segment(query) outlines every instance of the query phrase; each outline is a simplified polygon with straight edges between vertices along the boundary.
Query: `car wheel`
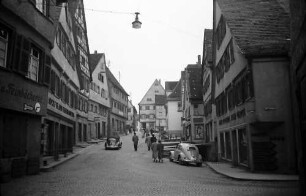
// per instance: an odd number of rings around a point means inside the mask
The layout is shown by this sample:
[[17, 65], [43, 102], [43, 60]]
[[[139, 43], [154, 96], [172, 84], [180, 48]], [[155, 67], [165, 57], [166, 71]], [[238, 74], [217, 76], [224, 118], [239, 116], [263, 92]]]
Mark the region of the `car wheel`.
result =
[[179, 155], [178, 159], [178, 163], [181, 165], [185, 164], [184, 163]]
[[173, 162], [173, 160], [170, 156], [169, 158], [169, 161], [172, 162]]
[[201, 163], [197, 163], [196, 166], [198, 167], [202, 167], [202, 161]]

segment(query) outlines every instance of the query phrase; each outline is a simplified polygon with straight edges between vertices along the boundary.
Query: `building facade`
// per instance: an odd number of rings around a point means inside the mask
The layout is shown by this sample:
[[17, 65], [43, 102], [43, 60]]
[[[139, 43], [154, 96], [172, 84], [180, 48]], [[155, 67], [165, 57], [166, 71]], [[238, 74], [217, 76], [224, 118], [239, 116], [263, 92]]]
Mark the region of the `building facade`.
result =
[[128, 103], [128, 119], [126, 125], [126, 132], [132, 132], [132, 130], [134, 131], [138, 130], [137, 123], [138, 119], [137, 118], [137, 111], [135, 107], [132, 103], [132, 100], [129, 100]]
[[305, 173], [305, 169], [306, 157], [305, 153], [306, 147], [305, 141], [306, 141], [306, 82], [306, 58], [305, 60], [306, 52], [306, 2], [302, 0], [298, 0], [296, 1], [290, 1], [291, 33], [290, 31], [291, 39], [291, 68], [292, 80], [293, 108], [297, 108], [297, 110], [294, 110], [294, 120], [296, 140], [297, 157], [299, 173], [301, 195], [306, 195]]
[[[253, 171], [271, 171], [281, 173], [294, 173], [296, 162], [294, 145], [292, 114], [292, 104], [290, 98], [290, 86], [288, 49], [289, 27], [289, 14], [276, 0], [263, 3], [259, 1], [246, 1], [239, 3], [233, 0], [215, 0], [214, 5], [213, 27], [214, 33], [213, 56], [216, 79], [214, 96], [215, 100], [217, 121], [219, 158], [235, 165], [243, 166]], [[250, 9], [257, 14], [252, 15], [253, 25], [249, 24], [250, 17], [249, 13]]]
[[89, 121], [90, 139], [100, 139], [106, 137], [107, 134], [108, 118], [110, 106], [108, 86], [108, 83], [106, 75], [106, 71], [105, 54], [103, 53], [98, 53], [95, 50], [94, 54], [90, 54], [90, 66], [92, 73], [92, 82], [90, 83], [89, 106]]
[[183, 78], [184, 94], [182, 102], [184, 102], [183, 113], [183, 140], [193, 143], [202, 144], [204, 139], [204, 111], [203, 98], [202, 91], [201, 76], [202, 69], [200, 59], [197, 64], [188, 64], [183, 73], [184, 74]]
[[[181, 137], [183, 133], [182, 120], [181, 122], [182, 116], [182, 111], [181, 92], [181, 80], [177, 82], [176, 81], [175, 85], [171, 91], [172, 92], [167, 93], [167, 89], [166, 92], [167, 95], [166, 100], [166, 108], [167, 124], [167, 128], [168, 126], [167, 132], [170, 137], [170, 138]], [[166, 81], [165, 86], [167, 86], [167, 82]]]
[[107, 135], [109, 136], [111, 133], [116, 132], [120, 134], [126, 133], [125, 132], [126, 123], [128, 119], [128, 95], [124, 89], [114, 76], [109, 69], [106, 66], [106, 70], [108, 82], [109, 95], [110, 103], [110, 107], [111, 109], [108, 118], [108, 130]]
[[39, 4], [33, 1], [2, 0], [0, 4], [0, 74], [0, 147], [1, 181], [7, 181], [12, 177], [18, 177], [27, 174], [37, 174], [39, 171], [39, 166], [41, 151], [40, 145], [42, 129], [42, 117], [47, 114], [48, 94], [48, 87], [50, 80], [49, 76], [51, 63], [51, 49], [53, 45], [55, 34], [55, 24], [52, 22], [58, 18], [54, 0], [47, 5], [43, 4]]
[[76, 124], [75, 139], [76, 143], [80, 143], [88, 141], [90, 139], [89, 134], [90, 136], [88, 121], [88, 112], [90, 84], [92, 80], [91, 75], [91, 71], [89, 65], [89, 47], [88, 43], [86, 22], [85, 15], [83, 0], [79, 0], [75, 1], [69, 1], [70, 4], [69, 9], [71, 9], [72, 19], [72, 27], [74, 34], [74, 41], [76, 45], [76, 67], [80, 84], [80, 87], [78, 93], [78, 107], [76, 111]]
[[139, 104], [139, 121], [141, 125], [141, 129], [148, 130], [155, 130], [157, 125], [156, 124], [156, 110], [155, 99], [155, 95], [165, 95], [165, 90], [160, 81], [156, 79], [144, 96]]
[[67, 2], [58, 7], [59, 16], [57, 20], [56, 33], [55, 39], [53, 41], [54, 46], [51, 51], [50, 68], [50, 76], [49, 74], [50, 82], [48, 96], [47, 114], [43, 120], [43, 125], [41, 147], [43, 157], [44, 156], [53, 156], [56, 160], [59, 158], [59, 154], [64, 154], [68, 152], [72, 152], [72, 147], [75, 143], [74, 137], [75, 131], [76, 110], [78, 106], [77, 99], [79, 88], [79, 82], [76, 67], [76, 61], [75, 57], [76, 51], [76, 46], [74, 40], [74, 34], [72, 28], [72, 18], [71, 11], [67, 8], [70, 4]]
[[217, 161], [218, 156], [217, 155], [217, 144], [218, 146], [216, 123], [217, 123], [215, 117], [216, 117], [214, 101], [214, 92], [215, 82], [214, 77], [212, 52], [213, 32], [211, 29], [205, 29], [204, 34], [203, 54], [202, 67], [202, 80], [204, 112], [204, 142], [205, 148], [204, 148], [206, 156], [206, 160], [213, 161]]

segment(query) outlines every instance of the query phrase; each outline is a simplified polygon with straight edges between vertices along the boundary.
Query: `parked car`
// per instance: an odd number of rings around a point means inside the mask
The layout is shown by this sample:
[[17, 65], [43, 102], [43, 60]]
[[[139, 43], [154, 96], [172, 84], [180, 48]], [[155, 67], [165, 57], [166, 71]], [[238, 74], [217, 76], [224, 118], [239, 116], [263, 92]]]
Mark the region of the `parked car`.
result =
[[122, 142], [120, 138], [119, 134], [112, 134], [111, 136], [107, 137], [106, 141], [105, 142], [105, 150], [112, 149], [118, 149], [122, 148]]
[[199, 150], [196, 145], [188, 143], [179, 143], [173, 151], [170, 151], [170, 155], [169, 159], [172, 163], [174, 161], [179, 163], [180, 164], [196, 164], [196, 166], [201, 167], [202, 165], [202, 157], [199, 153]]

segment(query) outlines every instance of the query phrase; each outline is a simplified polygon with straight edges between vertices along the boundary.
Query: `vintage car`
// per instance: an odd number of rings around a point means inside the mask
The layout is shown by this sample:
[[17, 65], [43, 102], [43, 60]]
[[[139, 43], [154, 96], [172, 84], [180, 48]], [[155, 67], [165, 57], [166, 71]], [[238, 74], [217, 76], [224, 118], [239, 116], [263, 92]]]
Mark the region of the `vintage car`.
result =
[[172, 163], [174, 161], [179, 163], [180, 164], [190, 164], [192, 163], [197, 165], [195, 166], [201, 167], [202, 165], [202, 157], [199, 153], [199, 151], [196, 145], [188, 143], [179, 143], [173, 151], [170, 151], [170, 154], [169, 159]]
[[111, 136], [107, 137], [106, 141], [105, 142], [105, 150], [112, 149], [120, 149], [122, 146], [122, 142], [119, 135], [113, 134]]

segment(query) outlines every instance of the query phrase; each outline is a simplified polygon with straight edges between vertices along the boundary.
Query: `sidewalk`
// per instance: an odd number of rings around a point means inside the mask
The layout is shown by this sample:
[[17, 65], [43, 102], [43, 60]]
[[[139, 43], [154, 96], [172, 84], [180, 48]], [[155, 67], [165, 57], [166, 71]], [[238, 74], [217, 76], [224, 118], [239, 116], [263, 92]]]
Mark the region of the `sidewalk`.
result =
[[[71, 153], [67, 153], [65, 157], [63, 154], [59, 154], [59, 159], [56, 161], [55, 161], [53, 156], [45, 157], [42, 160], [40, 166], [40, 171], [43, 172], [51, 171], [51, 170], [65, 162], [76, 157], [77, 156], [82, 153], [83, 150], [93, 145], [94, 144], [100, 144], [98, 143], [105, 141], [103, 140], [91, 140], [91, 141], [78, 144], [74, 146], [73, 147], [73, 152]], [[45, 161], [47, 162], [47, 165], [43, 165], [44, 160]]]
[[296, 175], [277, 174], [261, 173], [253, 173], [244, 169], [236, 167], [234, 167], [230, 164], [229, 163], [217, 162], [206, 162], [207, 166], [208, 166], [213, 170], [218, 173], [231, 178], [238, 180], [244, 180], [265, 181], [298, 181], [299, 177]]

